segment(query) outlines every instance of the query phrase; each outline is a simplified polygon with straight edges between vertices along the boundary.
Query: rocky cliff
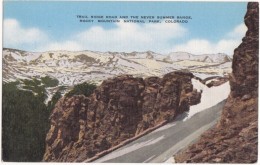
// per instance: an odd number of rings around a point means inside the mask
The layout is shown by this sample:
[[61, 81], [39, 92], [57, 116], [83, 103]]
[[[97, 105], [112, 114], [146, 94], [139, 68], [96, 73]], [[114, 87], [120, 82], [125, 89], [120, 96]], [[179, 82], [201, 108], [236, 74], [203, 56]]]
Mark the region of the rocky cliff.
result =
[[253, 3], [248, 3], [247, 12], [244, 19], [248, 30], [245, 37], [243, 38], [243, 42], [235, 49], [232, 66], [232, 73], [230, 77], [231, 92], [222, 113], [221, 119], [218, 123], [215, 128], [204, 133], [198, 142], [190, 146], [186, 150], [174, 156], [177, 162], [185, 162], [200, 163], [205, 162], [212, 163], [210, 162], [225, 163], [252, 163], [257, 161], [258, 127], [258, 72], [259, 34], [259, 9], [257, 1]]
[[81, 95], [68, 98], [64, 97], [57, 103], [50, 117], [51, 127], [46, 138], [46, 151], [44, 157], [44, 161], [64, 161], [68, 162], [85, 160], [94, 156], [98, 153], [113, 147], [128, 139], [136, 136], [140, 134], [144, 131], [157, 125], [162, 122], [171, 120], [179, 113], [188, 110], [190, 105], [197, 104], [200, 100], [201, 93], [197, 92], [193, 87], [191, 81], [193, 74], [183, 71], [177, 71], [166, 74], [163, 78], [151, 77], [144, 79], [138, 78], [128, 75], [121, 76], [106, 80], [97, 88], [91, 96], [87, 97]]

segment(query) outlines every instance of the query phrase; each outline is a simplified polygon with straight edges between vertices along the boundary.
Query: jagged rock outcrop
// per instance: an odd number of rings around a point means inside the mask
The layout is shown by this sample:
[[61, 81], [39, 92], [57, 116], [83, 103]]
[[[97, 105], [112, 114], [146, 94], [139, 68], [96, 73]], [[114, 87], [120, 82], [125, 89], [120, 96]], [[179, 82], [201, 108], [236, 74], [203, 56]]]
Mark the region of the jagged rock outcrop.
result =
[[205, 162], [209, 163], [213, 162], [220, 163], [253, 163], [257, 161], [257, 157], [258, 149], [257, 151], [258, 139], [258, 122], [257, 118], [258, 114], [258, 68], [259, 38], [259, 7], [257, 2], [248, 2], [247, 12], [245, 16], [245, 23], [248, 28], [246, 35], [243, 39], [243, 42], [235, 49], [232, 67], [233, 71], [230, 77], [231, 92], [222, 113], [221, 119], [218, 123], [215, 128], [204, 133], [198, 142], [190, 146], [185, 150], [175, 156], [176, 162], [183, 162], [200, 163]]
[[232, 93], [231, 93], [233, 97], [238, 97], [242, 96], [246, 94], [250, 94], [257, 95], [258, 83], [258, 67], [259, 39], [259, 14], [258, 3], [249, 3], [248, 6], [248, 10], [244, 20], [248, 30], [245, 37], [243, 38], [243, 42], [235, 49], [233, 58], [232, 69], [232, 75], [230, 79], [231, 89]]
[[88, 97], [82, 96], [74, 96], [70, 98], [62, 98], [56, 105], [50, 117], [51, 127], [46, 138], [46, 151], [44, 157], [44, 161], [64, 161], [68, 162], [77, 161], [82, 161], [92, 157], [96, 154], [115, 146], [122, 142], [139, 134], [146, 130], [159, 124], [160, 122], [172, 120], [177, 114], [188, 110], [190, 105], [198, 103], [200, 99], [200, 93], [194, 90], [190, 79], [194, 77], [192, 73], [181, 71], [177, 71], [165, 75], [163, 78], [151, 77], [144, 79], [138, 78], [128, 75], [121, 76], [106, 80], [96, 89], [92, 95]]

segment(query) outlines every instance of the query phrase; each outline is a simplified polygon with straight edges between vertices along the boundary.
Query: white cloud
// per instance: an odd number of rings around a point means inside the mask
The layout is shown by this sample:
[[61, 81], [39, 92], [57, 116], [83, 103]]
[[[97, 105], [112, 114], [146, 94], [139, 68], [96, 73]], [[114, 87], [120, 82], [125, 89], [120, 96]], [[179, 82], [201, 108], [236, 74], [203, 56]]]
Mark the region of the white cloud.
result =
[[84, 48], [78, 43], [74, 41], [66, 41], [64, 42], [51, 42], [43, 47], [39, 47], [38, 50], [44, 51], [51, 50], [67, 50], [74, 51], [83, 50]]
[[219, 41], [215, 43], [209, 41], [205, 39], [194, 39], [190, 40], [187, 42], [186, 43], [177, 45], [172, 48], [171, 51], [184, 51], [189, 52], [195, 54], [215, 53], [225, 53], [229, 55], [233, 55], [234, 50], [242, 41], [242, 37], [245, 35], [247, 28], [244, 24], [241, 24], [236, 27], [230, 32], [222, 39]]
[[170, 46], [168, 41], [174, 39], [181, 37], [185, 34], [187, 30], [183, 27], [177, 24], [143, 24], [145, 25], [130, 23], [121, 23], [116, 23], [116, 27], [111, 29], [105, 29], [100, 26], [95, 26], [88, 29], [84, 31], [78, 33], [68, 41], [57, 43], [57, 42], [46, 45], [43, 49], [52, 50], [64, 49], [75, 50], [80, 50], [84, 49], [86, 50], [109, 51], [123, 51], [127, 52], [134, 51], [144, 51], [153, 49], [154, 50], [161, 51]]
[[216, 43], [211, 43], [210, 41], [203, 39], [192, 39], [194, 40], [189, 40], [187, 43], [175, 46], [172, 51], [174, 52], [177, 51], [182, 51], [189, 52], [195, 54], [220, 53], [225, 53], [229, 55], [232, 55], [234, 50], [241, 42], [240, 40], [228, 39], [223, 39]]
[[39, 29], [37, 28], [26, 28], [22, 27], [16, 19], [5, 19], [3, 23], [4, 25], [4, 46], [16, 48], [21, 46], [25, 44], [37, 44], [45, 42], [47, 39], [48, 38], [46, 34]]
[[244, 24], [240, 24], [219, 41], [214, 43], [202, 38], [195, 38], [190, 40], [185, 43], [173, 46], [172, 41], [177, 41], [186, 35], [187, 35], [188, 30], [179, 24], [168, 23], [154, 24], [146, 24], [124, 23], [116, 23], [114, 28], [106, 29], [100, 26], [95, 26], [75, 34], [63, 41], [53, 41], [49, 39], [48, 35], [38, 28], [28, 28], [22, 27], [18, 21], [14, 19], [4, 19], [4, 46], [14, 48], [25, 48], [28, 50], [38, 51], [59, 50], [72, 50], [70, 51], [85, 50], [110, 51], [122, 51], [126, 52], [137, 51], [144, 51], [151, 50], [162, 53], [167, 53], [177, 51], [183, 51], [195, 54], [214, 53], [218, 53], [223, 52], [232, 55], [234, 50], [241, 42], [242, 37], [244, 36], [247, 28]]
[[245, 37], [245, 33], [247, 30], [247, 28], [245, 24], [243, 23], [234, 28], [234, 30], [228, 33], [228, 36], [232, 38], [240, 38], [241, 39], [244, 35]]

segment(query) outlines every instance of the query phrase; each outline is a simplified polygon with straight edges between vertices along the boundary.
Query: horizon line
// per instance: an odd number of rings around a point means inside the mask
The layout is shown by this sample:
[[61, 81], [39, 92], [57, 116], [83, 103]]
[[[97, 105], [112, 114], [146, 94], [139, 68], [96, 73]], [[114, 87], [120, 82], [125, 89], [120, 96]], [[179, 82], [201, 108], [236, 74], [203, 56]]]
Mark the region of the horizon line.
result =
[[228, 56], [230, 57], [234, 56], [232, 55], [234, 54], [230, 55], [226, 53], [221, 52], [215, 53], [210, 53], [196, 54], [188, 52], [182, 51], [171, 52], [165, 53], [160, 53], [153, 51], [149, 50], [145, 51], [133, 51], [129, 52], [117, 51], [106, 51], [90, 50], [86, 50], [88, 49], [82, 50], [61, 50], [63, 49], [58, 50], [54, 50], [40, 51], [32, 51], [24, 50], [17, 48], [13, 48], [3, 47], [2, 49], [4, 50], [5, 49], [21, 51], [25, 52], [36, 53], [54, 52], [63, 52], [61, 51], [68, 52], [82, 52], [87, 51], [91, 52], [108, 53], [125, 53], [129, 54], [134, 53], [143, 53], [150, 52], [155, 53], [161, 55], [170, 55], [172, 53], [187, 53], [193, 55], [199, 56], [204, 55], [212, 55], [223, 54]]

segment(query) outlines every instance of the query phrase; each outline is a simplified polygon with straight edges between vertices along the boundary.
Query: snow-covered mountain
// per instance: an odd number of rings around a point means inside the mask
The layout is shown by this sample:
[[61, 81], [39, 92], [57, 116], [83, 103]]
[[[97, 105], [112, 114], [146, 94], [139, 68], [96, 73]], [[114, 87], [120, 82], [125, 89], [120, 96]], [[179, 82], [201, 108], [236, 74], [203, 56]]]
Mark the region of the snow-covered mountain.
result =
[[189, 60], [202, 62], [223, 63], [227, 62], [231, 62], [233, 60], [230, 57], [225, 54], [221, 53], [215, 54], [210, 54], [194, 55], [189, 53], [183, 52], [173, 52], [168, 55], [168, 58], [172, 60], [173, 61], [181, 61], [189, 59]]
[[130, 74], [141, 77], [156, 76], [160, 76], [175, 70], [188, 69], [196, 75], [222, 75], [231, 72], [231, 63], [232, 59], [227, 55], [223, 54], [215, 54], [195, 55], [183, 52], [176, 52], [165, 55], [149, 51], [145, 52], [133, 52], [129, 53], [119, 52], [109, 52], [79, 51], [75, 52], [69, 51], [59, 51], [37, 52], [38, 53], [24, 51], [13, 49], [3, 48], [3, 81], [6, 82], [14, 81], [17, 79], [28, 79], [46, 76], [50, 76], [58, 79], [61, 85], [66, 85], [70, 86], [76, 84], [87, 81], [99, 84], [105, 79], [122, 74]]

